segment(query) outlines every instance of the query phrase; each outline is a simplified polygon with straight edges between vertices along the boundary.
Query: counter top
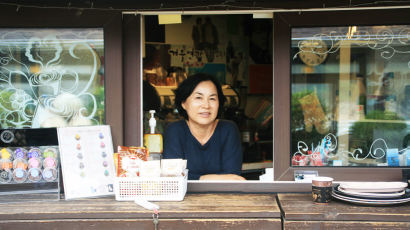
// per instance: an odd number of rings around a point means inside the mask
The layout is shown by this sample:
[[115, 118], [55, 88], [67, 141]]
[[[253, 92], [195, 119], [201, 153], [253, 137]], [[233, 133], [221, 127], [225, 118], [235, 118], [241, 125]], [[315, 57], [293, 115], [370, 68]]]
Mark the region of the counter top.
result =
[[[384, 207], [374, 206], [361, 206], [336, 200], [324, 205], [312, 203], [311, 193], [250, 194], [240, 193], [188, 193], [183, 201], [177, 202], [153, 202], [160, 206], [159, 221], [158, 229], [271, 229], [368, 229], [410, 229], [410, 202], [404, 204]], [[145, 209], [129, 201], [116, 201], [113, 196], [104, 198], [51, 201], [28, 201], [1, 203], [0, 216], [0, 229], [61, 229], [65, 230], [80, 229], [154, 229], [152, 216], [153, 212]]]
[[[0, 211], [0, 229], [50, 229], [112, 229], [120, 227], [120, 229], [153, 229], [152, 212], [141, 207], [130, 201], [116, 201], [113, 196], [104, 198], [32, 202], [24, 202], [2, 203]], [[274, 194], [187, 194], [184, 200], [179, 202], [153, 202], [160, 206], [159, 220], [160, 219], [159, 229], [230, 229], [234, 227], [238, 229], [248, 229], [258, 226], [254, 229], [281, 229], [281, 213]]]
[[[164, 201], [152, 202], [160, 206], [160, 214], [162, 218], [175, 218], [214, 217], [221, 218], [225, 217], [252, 218], [273, 218], [280, 217], [280, 211], [274, 194], [187, 194], [184, 200], [179, 202], [170, 202]], [[37, 219], [66, 218], [68, 214], [72, 218], [93, 218], [97, 217], [104, 218], [132, 218], [151, 217], [152, 212], [141, 207], [130, 201], [116, 201], [113, 196], [104, 198], [68, 200], [37, 202], [15, 202], [1, 205], [0, 214], [0, 220], [15, 219]]]
[[410, 229], [410, 202], [404, 204], [389, 206], [365, 206], [334, 200], [327, 204], [317, 204], [313, 203], [311, 194], [278, 194], [278, 198], [282, 211], [284, 219], [284, 228], [287, 229], [348, 229]]

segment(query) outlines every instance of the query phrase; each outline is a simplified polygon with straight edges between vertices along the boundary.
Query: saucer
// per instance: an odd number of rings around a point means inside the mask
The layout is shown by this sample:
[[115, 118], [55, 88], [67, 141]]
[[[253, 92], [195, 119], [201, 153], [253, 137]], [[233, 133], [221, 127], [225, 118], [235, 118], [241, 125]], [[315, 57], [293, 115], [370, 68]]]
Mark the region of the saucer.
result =
[[402, 195], [398, 196], [394, 194], [395, 197], [390, 197], [388, 196], [392, 194], [383, 194], [380, 196], [373, 194], [372, 193], [373, 197], [365, 197], [370, 194], [365, 194], [365, 196], [362, 195], [353, 195], [347, 194], [343, 191], [340, 190], [340, 186], [336, 186], [332, 192], [332, 196], [336, 199], [356, 204], [367, 205], [374, 205], [383, 206], [399, 204], [410, 202], [410, 190], [408, 189], [404, 191]]
[[372, 193], [377, 192], [400, 192], [404, 190], [407, 186], [407, 183], [403, 182], [342, 182], [344, 183], [340, 183], [340, 187], [345, 191], [360, 192], [364, 192], [364, 193], [368, 192]]
[[404, 195], [405, 193], [405, 191], [404, 190], [399, 192], [386, 192], [388, 193], [380, 192], [373, 192], [375, 193], [367, 192], [358, 192], [354, 191], [346, 190], [340, 187], [338, 187], [337, 190], [342, 193], [347, 195], [359, 197], [368, 198], [396, 198]]

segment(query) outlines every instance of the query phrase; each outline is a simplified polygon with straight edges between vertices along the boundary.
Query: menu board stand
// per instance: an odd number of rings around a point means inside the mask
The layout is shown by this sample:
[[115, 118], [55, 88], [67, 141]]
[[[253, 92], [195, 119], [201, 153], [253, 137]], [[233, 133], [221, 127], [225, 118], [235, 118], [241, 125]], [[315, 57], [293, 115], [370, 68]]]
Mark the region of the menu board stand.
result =
[[113, 187], [115, 174], [115, 169], [113, 157], [113, 147], [110, 126], [105, 125], [99, 126], [64, 127], [57, 129], [58, 134], [62, 173], [65, 199], [67, 200], [71, 199], [97, 197], [114, 195], [114, 189]]

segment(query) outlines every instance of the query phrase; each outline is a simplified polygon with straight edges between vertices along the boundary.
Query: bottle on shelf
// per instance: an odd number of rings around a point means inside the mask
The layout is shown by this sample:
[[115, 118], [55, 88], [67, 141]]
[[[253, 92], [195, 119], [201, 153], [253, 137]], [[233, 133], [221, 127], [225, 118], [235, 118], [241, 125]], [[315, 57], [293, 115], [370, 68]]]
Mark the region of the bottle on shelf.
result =
[[150, 110], [151, 118], [149, 119], [150, 133], [148, 134], [144, 134], [144, 145], [147, 149], [149, 153], [149, 160], [160, 160], [162, 155], [161, 155], [163, 151], [163, 139], [161, 134], [155, 133], [156, 121], [155, 116], [154, 118], [155, 110]]

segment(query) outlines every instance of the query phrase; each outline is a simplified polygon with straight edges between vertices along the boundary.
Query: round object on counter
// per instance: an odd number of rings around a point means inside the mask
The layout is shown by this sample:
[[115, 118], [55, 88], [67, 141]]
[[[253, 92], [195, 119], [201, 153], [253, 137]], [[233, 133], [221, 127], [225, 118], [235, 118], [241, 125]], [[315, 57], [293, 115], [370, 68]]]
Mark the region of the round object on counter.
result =
[[13, 160], [13, 151], [11, 149], [7, 148], [2, 148], [0, 151], [0, 158], [3, 159], [8, 160], [6, 159], [10, 160]]
[[55, 158], [51, 157], [46, 157], [43, 161], [43, 167], [46, 168], [56, 168], [57, 166], [57, 162]]
[[41, 180], [42, 178], [42, 173], [40, 169], [38, 168], [31, 168], [28, 172], [28, 179], [32, 182], [37, 182]]
[[24, 159], [27, 157], [27, 153], [28, 151], [24, 148], [18, 147], [20, 148], [15, 149], [14, 152], [14, 157], [15, 159], [19, 158]]
[[9, 183], [11, 181], [12, 177], [12, 172], [9, 170], [0, 170], [0, 183]]
[[57, 156], [58, 150], [55, 148], [51, 147], [46, 149], [43, 151], [43, 157], [45, 158], [49, 157], [56, 158]]
[[25, 170], [27, 169], [28, 165], [28, 164], [26, 160], [21, 158], [18, 158], [14, 160], [13, 163], [13, 169], [17, 169], [19, 168]]
[[28, 158], [36, 158], [41, 157], [42, 151], [38, 148], [33, 148], [29, 149], [27, 156], [28, 154]]
[[1, 159], [0, 162], [0, 169], [3, 170], [11, 170], [13, 168], [13, 164], [12, 161], [11, 161], [7, 159]]
[[41, 168], [42, 166], [42, 161], [38, 158], [30, 158], [28, 161], [28, 168]]
[[14, 168], [13, 175], [13, 180], [18, 183], [22, 183], [26, 181], [28, 175], [27, 171], [21, 168], [16, 168], [15, 170]]
[[45, 168], [43, 171], [42, 175], [45, 181], [50, 182], [55, 181], [57, 178], [57, 170], [54, 168]]

